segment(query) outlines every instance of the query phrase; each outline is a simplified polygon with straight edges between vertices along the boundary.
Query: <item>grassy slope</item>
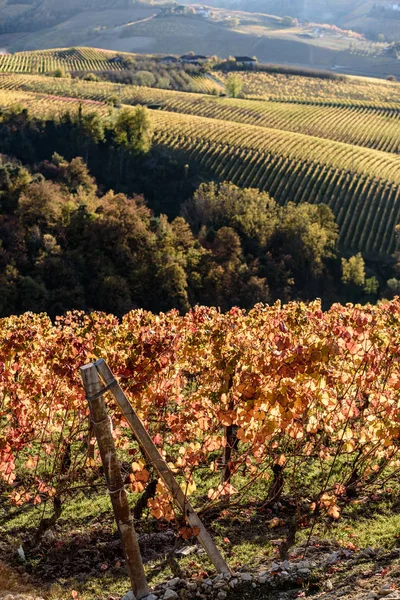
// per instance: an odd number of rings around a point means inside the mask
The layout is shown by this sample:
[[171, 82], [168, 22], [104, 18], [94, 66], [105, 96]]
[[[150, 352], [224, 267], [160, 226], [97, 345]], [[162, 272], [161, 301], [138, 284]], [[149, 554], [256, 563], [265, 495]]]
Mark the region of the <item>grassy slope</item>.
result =
[[[76, 493], [66, 504], [59, 523], [54, 530], [54, 538], [28, 551], [29, 544], [41, 519], [43, 506], [0, 509], [0, 533], [3, 544], [0, 548], [0, 557], [15, 569], [19, 564], [16, 551], [20, 543], [26, 548], [33, 580], [39, 593], [49, 600], [70, 600], [72, 590], [78, 590], [80, 600], [107, 600], [120, 598], [130, 588], [108, 495], [104, 493], [103, 481], [98, 480], [99, 487]], [[264, 497], [265, 491], [261, 483], [253, 493], [247, 509], [231, 507], [217, 518], [206, 517], [207, 527], [232, 568], [236, 569], [245, 565], [251, 569], [260, 569], [274, 557], [271, 541], [286, 535], [285, 520], [287, 516], [284, 507], [273, 512], [260, 510], [255, 503]], [[399, 514], [393, 507], [396, 503], [398, 489], [392, 488], [389, 492], [372, 498], [367, 496], [348, 505], [338, 523], [320, 522], [314, 530], [314, 535], [339, 542], [340, 546], [394, 548], [398, 546]], [[173, 548], [174, 538], [166, 536], [167, 524], [158, 531], [154, 520], [146, 513], [140, 522], [136, 524], [147, 577], [150, 585], [174, 576], [164, 556]], [[181, 569], [192, 576], [201, 570], [213, 574], [214, 570], [204, 554], [192, 554], [178, 561]], [[0, 595], [2, 579], [10, 590], [32, 592], [20, 575], [5, 567], [0, 560]], [[267, 524], [274, 515], [282, 519], [283, 526], [271, 529]], [[310, 532], [308, 528], [298, 532], [297, 544], [304, 542]], [[338, 583], [347, 575], [338, 564]], [[272, 599], [268, 592], [251, 598]], [[128, 492], [130, 503], [133, 507], [137, 497]]]

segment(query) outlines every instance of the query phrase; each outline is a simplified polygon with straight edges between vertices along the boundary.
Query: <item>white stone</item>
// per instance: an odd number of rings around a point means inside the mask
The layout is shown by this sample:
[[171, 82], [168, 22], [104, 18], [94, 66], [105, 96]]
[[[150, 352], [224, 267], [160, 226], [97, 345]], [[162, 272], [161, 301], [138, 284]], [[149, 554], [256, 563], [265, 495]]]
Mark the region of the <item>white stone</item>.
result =
[[252, 575], [249, 573], [241, 573], [240, 576], [243, 582], [244, 581], [252, 581], [253, 579]]
[[325, 589], [329, 591], [333, 590], [333, 586], [334, 587], [332, 582], [329, 578], [325, 583]]
[[158, 596], [154, 594], [150, 593], [152, 594], [150, 594], [141, 600], [158, 600]]
[[288, 572], [284, 570], [282, 572], [281, 570], [280, 576], [283, 578], [288, 578], [290, 576]]
[[267, 576], [261, 576], [259, 577], [258, 578], [258, 582], [261, 584], [265, 584], [268, 579]]
[[221, 591], [217, 594], [217, 598], [220, 600], [225, 600], [225, 599], [227, 596], [227, 592], [225, 591]]
[[229, 586], [233, 589], [238, 583], [238, 579], [236, 578], [232, 579], [229, 583]]
[[263, 572], [262, 570], [259, 574], [259, 577], [263, 577], [268, 576], [270, 572], [265, 570]]
[[136, 600], [132, 590], [131, 590], [121, 599], [124, 600]]
[[226, 586], [226, 582], [224, 581], [218, 581], [213, 585], [214, 589], [221, 589], [225, 587]]
[[198, 546], [194, 545], [190, 546], [186, 546], [182, 548], [175, 551], [175, 554], [181, 556], [187, 556], [191, 554], [196, 553], [198, 549]]

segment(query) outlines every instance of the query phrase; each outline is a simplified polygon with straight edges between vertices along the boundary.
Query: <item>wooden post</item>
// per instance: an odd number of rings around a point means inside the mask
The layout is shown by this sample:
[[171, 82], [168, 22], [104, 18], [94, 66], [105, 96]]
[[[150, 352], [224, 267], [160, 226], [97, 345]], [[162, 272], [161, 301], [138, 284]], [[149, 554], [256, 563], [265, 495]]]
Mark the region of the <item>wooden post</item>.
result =
[[192, 528], [196, 528], [199, 532], [197, 538], [204, 548], [213, 564], [220, 573], [230, 573], [230, 570], [204, 525], [194, 510], [175, 478], [172, 472], [160, 454], [140, 419], [137, 415], [115, 378], [105, 361], [102, 359], [95, 362], [94, 364], [105, 384], [109, 388], [126, 419], [137, 441], [150, 462], [156, 470], [168, 488], [174, 500], [186, 518]]
[[99, 448], [108, 488], [122, 544], [134, 596], [139, 600], [150, 593], [148, 588], [141, 556], [121, 473], [120, 464], [118, 460], [106, 407], [103, 397], [103, 388], [96, 367], [91, 363], [80, 368], [81, 375], [90, 409], [92, 422]]

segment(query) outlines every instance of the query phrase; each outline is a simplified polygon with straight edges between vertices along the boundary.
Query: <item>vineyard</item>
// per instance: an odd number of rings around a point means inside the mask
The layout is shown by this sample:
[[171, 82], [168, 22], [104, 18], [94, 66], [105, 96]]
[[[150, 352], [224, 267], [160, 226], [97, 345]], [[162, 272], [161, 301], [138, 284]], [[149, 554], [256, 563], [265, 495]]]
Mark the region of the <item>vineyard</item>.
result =
[[115, 52], [90, 48], [73, 48], [69, 49], [58, 49], [41, 51], [25, 52], [20, 52], [10, 55], [0, 55], [0, 72], [29, 73], [51, 73], [59, 69], [69, 72], [91, 71], [120, 70], [123, 68], [123, 63], [113, 61], [117, 55]]
[[[17, 507], [26, 504], [30, 511], [30, 524], [39, 522], [45, 506], [49, 515], [53, 499], [66, 506], [78, 488], [93, 481], [101, 461], [96, 446], [91, 453], [88, 407], [77, 368], [100, 356], [106, 359], [150, 432], [151, 438], [179, 480], [183, 490], [203, 514], [223, 514], [227, 496], [233, 498], [229, 515], [248, 514], [249, 503], [254, 514], [270, 514], [263, 536], [264, 543], [275, 534], [269, 522], [281, 532], [287, 531], [291, 506], [296, 512], [300, 529], [309, 532], [318, 513], [318, 526], [332, 528], [335, 521], [364, 502], [363, 498], [379, 494], [395, 482], [399, 466], [399, 398], [400, 306], [398, 299], [375, 306], [336, 305], [324, 313], [319, 303], [259, 306], [247, 313], [236, 308], [223, 315], [217, 309], [198, 307], [182, 317], [176, 311], [157, 316], [140, 310], [127, 314], [121, 321], [103, 313], [70, 313], [53, 323], [46, 315], [27, 314], [1, 320], [0, 383], [2, 442], [0, 449], [0, 491]], [[126, 470], [130, 500], [135, 501], [155, 476], [150, 465], [146, 464], [113, 403], [108, 404], [117, 448]], [[148, 529], [155, 520], [179, 530], [181, 536], [191, 537], [183, 517], [175, 510], [165, 486], [159, 480], [154, 497], [148, 499]], [[229, 547], [223, 527], [227, 527], [226, 520], [220, 521], [217, 538], [222, 549]], [[52, 551], [56, 556], [65, 556], [62, 545], [56, 545]], [[281, 499], [281, 509], [270, 510]], [[61, 561], [56, 572], [65, 572]]]
[[148, 88], [140, 86], [120, 86], [110, 83], [98, 83], [28, 76], [2, 75], [0, 79], [0, 89], [21, 90], [105, 102], [117, 97], [122, 103], [134, 105], [139, 104], [174, 112], [248, 124], [300, 133], [393, 153], [398, 153], [400, 149], [400, 107], [395, 103], [379, 104], [359, 102], [343, 106], [334, 102], [328, 105], [297, 104], [237, 99], [217, 98], [195, 94]]
[[[296, 202], [326, 203], [332, 208], [340, 228], [340, 246], [345, 249], [380, 255], [390, 255], [396, 248], [395, 228], [400, 215], [400, 157], [397, 153], [399, 128], [398, 111], [392, 107], [382, 107], [382, 111], [301, 106], [204, 97], [194, 94], [186, 94], [139, 87], [122, 86], [121, 101], [178, 111], [151, 110], [155, 144], [181, 157], [190, 164], [197, 165], [220, 180], [231, 180], [242, 187], [255, 187], [269, 192], [279, 203]], [[35, 115], [58, 114], [69, 106], [77, 108], [80, 98], [85, 100], [85, 106], [100, 110], [102, 114], [110, 114], [104, 102], [117, 88], [111, 84], [78, 82], [32, 76], [2, 75], [0, 79], [4, 106], [25, 102]], [[262, 122], [264, 126], [233, 122], [237, 120]], [[206, 113], [207, 118], [184, 113]], [[376, 147], [391, 150], [386, 152], [372, 149]], [[348, 143], [333, 140], [343, 137]], [[42, 93], [24, 91], [43, 89]], [[283, 129], [300, 129], [299, 133]]]
[[[123, 555], [110, 510], [127, 491], [127, 521], [118, 521], [119, 532], [134, 519], [134, 542], [143, 555], [145, 587], [172, 577], [150, 600], [232, 600], [331, 596], [325, 581], [346, 576], [341, 562], [361, 548], [384, 547], [396, 553], [398, 582], [368, 596], [339, 593], [350, 600], [400, 597], [399, 513], [400, 423], [400, 298], [369, 304], [332, 304], [336, 284], [346, 300], [383, 284], [357, 253], [388, 270], [399, 244], [400, 202], [400, 87], [397, 83], [358, 78], [322, 79], [244, 71], [245, 98], [225, 97], [224, 74], [184, 71], [197, 93], [66, 76], [51, 77], [58, 68], [65, 73], [115, 71], [107, 77], [122, 82], [123, 60], [114, 53], [85, 47], [0, 55], [0, 120], [4, 141], [0, 149], [2, 225], [0, 282], [4, 300], [0, 321], [0, 592], [10, 578], [3, 563], [43, 585], [45, 600], [119, 600], [127, 590], [127, 552]], [[110, 487], [110, 471], [100, 451], [98, 428], [106, 430], [121, 462], [118, 484]], [[309, 289], [321, 283], [323, 301], [280, 303], [275, 298], [309, 298], [297, 284], [299, 271]], [[117, 397], [117, 382], [147, 430], [141, 439]], [[79, 368], [103, 358], [112, 370], [111, 379], [102, 375], [103, 391], [91, 387], [97, 366]], [[338, 560], [317, 565], [313, 558], [324, 543], [333, 545]], [[220, 559], [198, 552], [204, 527]], [[268, 192], [268, 196], [227, 186], [198, 185], [213, 179]], [[217, 283], [233, 294], [226, 308], [217, 296]], [[329, 205], [337, 221], [340, 253], [336, 253], [337, 228], [329, 210], [289, 204]], [[102, 418], [95, 418], [92, 403], [105, 395]], [[364, 576], [372, 555], [368, 554], [351, 583]], [[184, 308], [158, 314], [131, 307]], [[241, 281], [250, 300], [237, 309]], [[380, 587], [388, 573], [379, 554]], [[344, 275], [354, 267], [363, 283]], [[183, 217], [169, 214], [170, 198]], [[148, 304], [154, 291], [163, 304]], [[103, 294], [110, 305], [92, 304]], [[26, 309], [24, 294], [37, 302]], [[255, 239], [268, 236], [268, 247]]]
[[[42, 50], [27, 52], [20, 52], [13, 54], [0, 54], [0, 73], [37, 74], [53, 74], [58, 70], [67, 75], [73, 73], [124, 72], [135, 59], [136, 54], [126, 53], [118, 53], [100, 49], [80, 47], [66, 49]], [[198, 74], [186, 75], [187, 82], [195, 92], [201, 92], [207, 94], [224, 92], [224, 85], [217, 77], [211, 78], [204, 74]], [[153, 56], [149, 56], [149, 60], [154, 60]]]
[[[307, 102], [311, 99], [332, 100], [340, 100], [346, 102], [358, 101], [389, 102], [400, 102], [400, 86], [393, 82], [368, 78], [346, 76], [344, 81], [300, 76], [290, 76], [283, 74], [272, 74], [263, 72], [245, 71], [238, 73], [244, 84], [244, 93], [250, 97], [260, 97], [264, 99], [276, 99], [286, 101], [291, 99], [295, 101]], [[218, 71], [218, 77], [226, 82], [228, 75]]]
[[241, 187], [254, 187], [268, 191], [280, 204], [290, 200], [296, 202], [327, 203], [335, 214], [340, 230], [340, 245], [344, 248], [385, 255], [394, 251], [396, 243], [395, 236], [395, 227], [399, 220], [400, 200], [400, 157], [385, 153], [293, 133], [214, 120], [211, 127], [209, 119], [157, 112], [152, 116], [156, 130], [155, 139], [157, 144], [179, 153], [191, 162], [200, 164], [221, 180], [230, 180]]
[[[257, 99], [226, 98], [209, 95], [224, 75], [218, 72], [218, 79], [205, 75], [192, 76], [196, 86], [206, 93], [190, 93], [97, 81], [3, 72], [0, 76], [0, 103], [3, 107], [26, 106], [36, 116], [56, 117], [66, 110], [76, 111], [80, 104], [85, 111], [96, 110], [105, 118], [114, 119], [119, 105], [141, 105], [149, 107], [154, 129], [153, 145], [189, 163], [192, 172], [199, 168], [207, 175], [222, 180], [229, 180], [242, 187], [255, 187], [267, 192], [281, 204], [291, 201], [329, 204], [340, 228], [340, 247], [346, 251], [361, 251], [371, 256], [388, 256], [398, 247], [395, 229], [400, 217], [399, 189], [400, 181], [400, 88], [397, 83], [352, 77], [334, 80], [253, 72], [240, 73], [248, 86], [251, 81], [261, 94]], [[46, 57], [50, 60], [83, 61], [81, 66], [92, 61], [107, 64], [109, 54], [105, 51], [83, 48], [29, 53], [0, 57], [0, 61], [18, 61], [9, 69], [20, 70], [36, 57]]]
[[94, 110], [103, 116], [107, 115], [109, 111], [103, 103], [92, 100], [79, 99], [67, 97], [53, 96], [46, 94], [24, 92], [19, 90], [15, 91], [11, 91], [6, 89], [0, 89], [0, 106], [12, 108], [16, 109], [21, 108], [25, 108], [34, 114], [40, 115], [45, 118], [57, 118], [68, 112], [72, 113], [77, 113], [80, 106], [84, 113], [91, 112]]

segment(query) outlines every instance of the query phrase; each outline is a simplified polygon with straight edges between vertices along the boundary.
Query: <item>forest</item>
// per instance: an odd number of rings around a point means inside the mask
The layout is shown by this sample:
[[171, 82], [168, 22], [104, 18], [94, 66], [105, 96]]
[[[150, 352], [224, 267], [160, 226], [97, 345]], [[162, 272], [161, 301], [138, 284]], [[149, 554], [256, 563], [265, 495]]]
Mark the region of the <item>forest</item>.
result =
[[[159, 157], [151, 152], [151, 132], [145, 109], [137, 108], [136, 113], [121, 111], [113, 129], [104, 130], [96, 113], [80, 114], [57, 122], [32, 119], [27, 112], [4, 114], [0, 126], [2, 158], [0, 169], [1, 250], [0, 311], [1, 316], [27, 311], [46, 312], [53, 317], [72, 309], [105, 311], [120, 315], [135, 307], [158, 311], [175, 308], [184, 312], [196, 304], [217, 305], [226, 310], [236, 305], [248, 308], [259, 302], [321, 297], [327, 305], [342, 296], [357, 299], [376, 297], [379, 283], [375, 275], [366, 273], [361, 254], [348, 259], [341, 256], [337, 246], [338, 230], [333, 214], [327, 206], [289, 203], [280, 207], [267, 193], [252, 189], [241, 189], [229, 182], [202, 184], [189, 196], [189, 186], [180, 190], [181, 204], [177, 203], [173, 178], [176, 165], [165, 164], [163, 180], [155, 184], [153, 174], [160, 172]], [[95, 173], [102, 174], [100, 182], [96, 182], [82, 158], [73, 155], [80, 152], [87, 157]], [[149, 201], [144, 194], [151, 185], [154, 189]], [[59, 152], [68, 152], [66, 160]], [[160, 191], [171, 175], [172, 180]]]

